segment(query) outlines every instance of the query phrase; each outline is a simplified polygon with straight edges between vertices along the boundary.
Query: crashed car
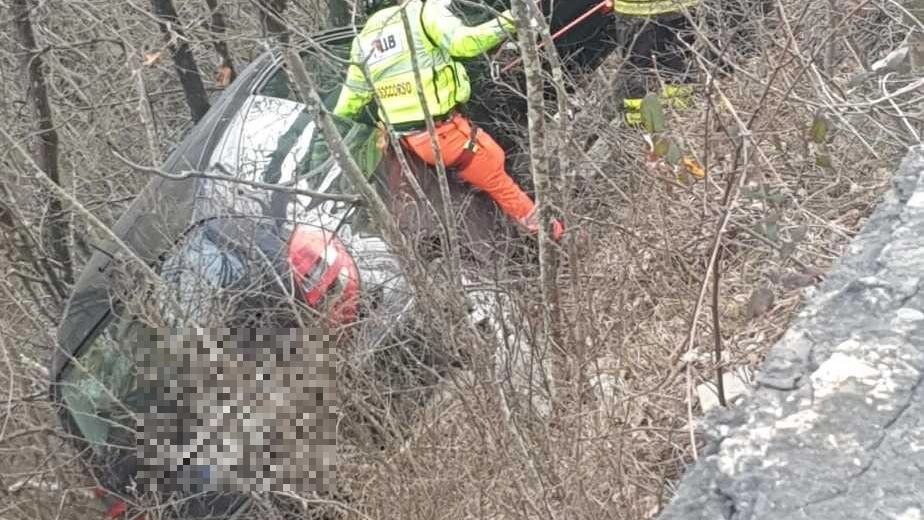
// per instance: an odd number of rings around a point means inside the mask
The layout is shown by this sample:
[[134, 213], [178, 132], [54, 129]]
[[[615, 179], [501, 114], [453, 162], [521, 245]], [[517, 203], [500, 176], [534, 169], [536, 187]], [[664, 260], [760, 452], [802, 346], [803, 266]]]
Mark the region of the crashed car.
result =
[[[250, 63], [175, 148], [162, 166], [164, 175], [152, 179], [112, 229], [121, 242], [100, 244], [78, 279], [58, 331], [58, 346], [51, 362], [51, 399], [58, 405], [59, 416], [105, 496], [110, 497], [115, 515], [126, 505], [117, 498], [146, 490], [150, 484], [138, 478], [135, 438], [136, 414], [141, 414], [151, 397], [137, 389], [138, 347], [162, 329], [186, 323], [217, 323], [227, 327], [298, 327], [312, 311], [323, 307], [336, 324], [363, 323], [363, 334], [350, 339], [370, 350], [414, 334], [415, 298], [402, 274], [402, 261], [377, 233], [356, 191], [331, 154], [314, 118], [301, 102], [278, 51], [269, 50]], [[361, 121], [335, 120], [356, 163], [388, 204], [425, 259], [438, 260], [440, 226], [408, 184], [399, 161], [372, 118], [373, 106]], [[464, 214], [459, 220], [468, 265], [490, 262], [500, 238], [511, 233], [490, 199], [455, 179], [449, 179], [453, 207]], [[328, 109], [334, 107], [347, 67], [330, 56], [347, 59], [354, 28], [318, 34], [301, 56]], [[489, 117], [497, 104], [517, 105], [519, 97], [489, 89], [496, 66], [487, 58], [471, 64], [476, 87], [488, 93], [470, 103], [471, 116], [511, 148], [516, 140]], [[576, 67], [593, 67], [612, 45], [604, 42], [606, 20], [601, 16], [588, 21], [587, 32], [559, 40], [562, 54], [569, 54]], [[184, 517], [227, 514], [247, 503], [246, 497], [202, 494], [208, 483], [186, 473], [181, 491], [201, 494], [185, 503]], [[410, 165], [427, 199], [439, 208], [439, 185], [433, 172], [409, 157]], [[472, 321], [491, 322], [497, 298], [472, 289]], [[555, 12], [553, 29], [573, 19], [571, 12], [596, 2], [576, 2]], [[160, 280], [141, 282], [146, 268], [153, 269]], [[268, 191], [266, 184], [283, 188]]]

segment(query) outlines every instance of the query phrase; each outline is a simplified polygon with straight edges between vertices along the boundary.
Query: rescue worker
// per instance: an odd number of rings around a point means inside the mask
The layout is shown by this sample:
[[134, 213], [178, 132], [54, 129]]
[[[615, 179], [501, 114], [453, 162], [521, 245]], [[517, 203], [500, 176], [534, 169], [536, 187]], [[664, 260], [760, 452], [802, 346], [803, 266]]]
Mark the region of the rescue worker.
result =
[[[352, 58], [345, 84], [333, 112], [338, 116], [355, 119], [375, 97], [361, 65], [368, 67], [371, 82], [381, 101], [378, 117], [393, 126], [400, 136], [402, 147], [434, 167], [436, 160], [417, 88], [411, 53], [416, 55], [428, 110], [434, 121], [436, 136], [445, 167], [456, 169], [463, 180], [488, 194], [509, 217], [528, 233], [538, 234], [539, 226], [535, 203], [516, 183], [505, 169], [505, 152], [490, 135], [475, 126], [459, 109], [470, 99], [471, 85], [466, 69], [458, 59], [475, 57], [498, 46], [515, 28], [509, 10], [491, 21], [475, 26], [468, 26], [451, 12], [448, 0], [364, 0], [368, 18], [361, 32], [354, 41], [351, 52]], [[564, 225], [556, 219], [551, 225], [549, 236], [557, 242], [563, 237]], [[406, 35], [401, 9], [406, 11], [411, 33]]]
[[[626, 94], [623, 100], [626, 121], [633, 125], [641, 123], [641, 100], [649, 92], [658, 92], [665, 103], [681, 109], [689, 106], [692, 89], [690, 83], [692, 78], [691, 61], [686, 45], [693, 43], [693, 34], [685, 10], [693, 11], [703, 0], [614, 0], [613, 10], [624, 21], [620, 37], [621, 42], [627, 49], [629, 68], [627, 76]], [[664, 79], [665, 87], [661, 90], [657, 75]]]

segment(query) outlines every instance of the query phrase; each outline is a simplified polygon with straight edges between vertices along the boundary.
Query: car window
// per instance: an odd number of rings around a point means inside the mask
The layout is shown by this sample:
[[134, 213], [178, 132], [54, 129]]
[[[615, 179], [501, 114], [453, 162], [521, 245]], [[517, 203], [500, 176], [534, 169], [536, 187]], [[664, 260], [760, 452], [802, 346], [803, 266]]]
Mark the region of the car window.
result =
[[[300, 56], [307, 72], [311, 77], [326, 107], [330, 110], [335, 106], [345, 79], [350, 55], [351, 42], [347, 37], [338, 41], [325, 43], [322, 50], [316, 47], [301, 52]], [[297, 87], [291, 83], [285, 70], [281, 68], [272, 74], [259, 91], [260, 95], [296, 101], [300, 99], [297, 92]]]
[[236, 176], [243, 179], [276, 184], [297, 177], [306, 189], [316, 189], [318, 184], [317, 171], [323, 159], [317, 160], [312, 152], [319, 144], [319, 133], [312, 117], [299, 102], [256, 95], [248, 108], [241, 126], [233, 130], [239, 133], [239, 146]]
[[116, 318], [87, 346], [80, 350], [77, 359], [71, 361], [65, 370], [60, 381], [62, 403], [79, 431], [80, 436], [88, 442], [96, 456], [111, 460], [108, 455], [117, 450], [128, 450], [133, 453], [135, 448], [135, 421], [134, 414], [140, 412], [136, 391], [135, 363], [133, 346], [139, 334], [148, 329], [138, 322]]
[[[180, 244], [178, 250], [165, 261], [160, 269], [160, 274], [169, 286], [175, 288], [175, 292], [168, 293], [168, 297], [175, 298], [175, 303], [157, 297], [158, 309], [166, 323], [172, 325], [179, 325], [183, 323], [206, 323], [209, 318], [222, 312], [220, 295], [242, 279], [246, 274], [246, 267], [238, 255], [217, 243], [209, 228], [212, 223], [207, 223], [190, 231], [188, 238]], [[170, 305], [172, 303], [179, 305], [176, 310]], [[176, 316], [177, 309], [182, 314]]]

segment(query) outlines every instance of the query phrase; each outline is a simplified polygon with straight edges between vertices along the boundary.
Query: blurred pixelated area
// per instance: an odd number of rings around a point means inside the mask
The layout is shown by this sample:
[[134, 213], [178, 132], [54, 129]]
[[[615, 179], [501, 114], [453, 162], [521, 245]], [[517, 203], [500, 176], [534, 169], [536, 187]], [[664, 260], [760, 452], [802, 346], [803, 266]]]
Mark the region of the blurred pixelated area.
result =
[[336, 435], [338, 408], [335, 339], [316, 329], [280, 329], [234, 328], [204, 329], [187, 328], [176, 330], [158, 330], [148, 341], [140, 340], [137, 351], [138, 389], [148, 404], [137, 417], [138, 478], [163, 492], [287, 492], [299, 494], [328, 494], [336, 488]]

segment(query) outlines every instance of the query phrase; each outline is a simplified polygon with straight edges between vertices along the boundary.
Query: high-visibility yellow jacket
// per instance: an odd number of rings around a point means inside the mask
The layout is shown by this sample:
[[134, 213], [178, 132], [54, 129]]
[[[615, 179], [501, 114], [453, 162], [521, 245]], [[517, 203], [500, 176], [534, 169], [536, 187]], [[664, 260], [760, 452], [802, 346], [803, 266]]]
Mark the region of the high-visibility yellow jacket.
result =
[[685, 8], [689, 9], [701, 3], [703, 0], [615, 0], [613, 8], [616, 13], [632, 16], [652, 16], [682, 11]]
[[[432, 116], [441, 116], [449, 113], [458, 105], [469, 100], [471, 92], [470, 80], [464, 66], [453, 58], [472, 58], [499, 45], [515, 28], [509, 15], [477, 26], [467, 26], [449, 10], [449, 0], [412, 0], [401, 7], [390, 7], [374, 13], [368, 20], [352, 45], [351, 60], [345, 83], [333, 112], [340, 117], [356, 118], [365, 106], [373, 100], [373, 87], [380, 98], [379, 117], [393, 125], [424, 121], [425, 116], [417, 90], [411, 53], [415, 53], [427, 105]], [[406, 34], [401, 12], [405, 10], [410, 27], [410, 35]], [[371, 86], [363, 70], [364, 66], [368, 70]]]

